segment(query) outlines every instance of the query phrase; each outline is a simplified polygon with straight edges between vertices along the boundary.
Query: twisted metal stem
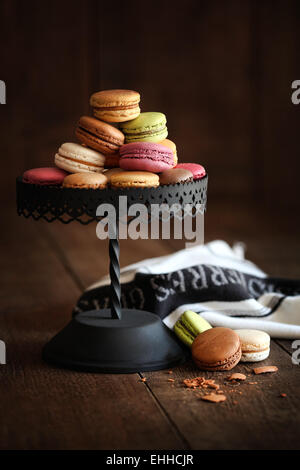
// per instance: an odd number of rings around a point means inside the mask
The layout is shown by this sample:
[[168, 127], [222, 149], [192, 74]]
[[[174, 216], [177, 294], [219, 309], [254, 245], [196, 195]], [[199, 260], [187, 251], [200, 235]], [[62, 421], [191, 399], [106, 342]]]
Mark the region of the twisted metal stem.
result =
[[110, 288], [111, 317], [117, 319], [121, 319], [121, 294], [120, 275], [119, 252], [120, 254], [118, 235], [118, 223], [116, 223], [115, 232], [115, 237], [111, 237], [109, 241], [110, 270], [110, 277], [111, 281]]

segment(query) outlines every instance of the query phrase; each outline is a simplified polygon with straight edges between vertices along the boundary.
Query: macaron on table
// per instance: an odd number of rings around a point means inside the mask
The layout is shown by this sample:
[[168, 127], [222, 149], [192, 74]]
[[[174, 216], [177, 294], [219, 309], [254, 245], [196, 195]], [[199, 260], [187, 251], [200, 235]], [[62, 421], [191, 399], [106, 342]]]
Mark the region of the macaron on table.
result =
[[57, 220], [65, 224], [77, 221], [84, 226], [105, 217], [97, 214], [98, 205], [105, 203], [110, 204], [116, 209], [116, 222], [109, 239], [110, 273], [110, 305], [108, 309], [90, 311], [77, 314], [43, 349], [43, 360], [58, 366], [83, 371], [125, 373], [164, 369], [184, 361], [187, 355], [187, 349], [153, 312], [122, 308], [121, 303], [118, 227], [119, 201], [120, 196], [127, 196], [127, 207], [137, 203], [143, 203], [150, 212], [152, 204], [185, 204], [206, 206], [207, 183], [208, 179], [205, 171], [201, 178], [193, 178], [193, 172], [184, 168], [166, 175], [160, 184], [160, 175], [165, 171], [172, 172], [177, 162], [176, 146], [165, 142], [168, 134], [166, 116], [161, 112], [140, 113], [140, 94], [129, 90], [107, 90], [93, 94], [90, 101], [95, 117], [84, 116], [79, 119], [75, 133], [79, 144], [70, 142], [60, 145], [54, 157], [56, 167], [29, 170], [17, 179], [17, 210], [19, 215], [36, 220], [43, 219], [50, 223]]

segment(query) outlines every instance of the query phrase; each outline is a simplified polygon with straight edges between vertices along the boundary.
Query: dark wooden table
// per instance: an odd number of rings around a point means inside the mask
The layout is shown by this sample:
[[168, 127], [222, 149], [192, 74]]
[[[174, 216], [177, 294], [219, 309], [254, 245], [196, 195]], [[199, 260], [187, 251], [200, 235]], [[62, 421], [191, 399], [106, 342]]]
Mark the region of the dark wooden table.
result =
[[[291, 363], [291, 341], [272, 341], [271, 355], [264, 363], [278, 366], [279, 373], [252, 377], [252, 364], [238, 365], [235, 370], [247, 374], [247, 382], [237, 386], [224, 385], [226, 373], [201, 373], [190, 363], [173, 369], [172, 375], [165, 371], [125, 375], [102, 375], [80, 373], [52, 368], [41, 361], [41, 349], [44, 343], [68, 322], [72, 308], [83, 289], [108, 271], [107, 242], [96, 239], [95, 226], [87, 226], [38, 223], [17, 216], [14, 207], [5, 206], [2, 211], [3, 221], [1, 236], [2, 259], [0, 338], [7, 344], [7, 365], [0, 365], [0, 449], [286, 449], [299, 448], [300, 436], [300, 367]], [[300, 251], [299, 230], [294, 226], [293, 217], [286, 216], [288, 224], [276, 223], [273, 216], [254, 210], [250, 211], [236, 205], [210, 206], [206, 218], [206, 239], [222, 238], [228, 241], [243, 240], [248, 244], [247, 256], [273, 275], [300, 277]], [[183, 245], [167, 241], [137, 241], [125, 240], [121, 247], [121, 264], [125, 265], [144, 258], [166, 254]], [[181, 380], [200, 375], [215, 378], [227, 396], [227, 401], [219, 404], [206, 403], [199, 398], [200, 392], [185, 389]], [[287, 398], [279, 397], [284, 392]]]

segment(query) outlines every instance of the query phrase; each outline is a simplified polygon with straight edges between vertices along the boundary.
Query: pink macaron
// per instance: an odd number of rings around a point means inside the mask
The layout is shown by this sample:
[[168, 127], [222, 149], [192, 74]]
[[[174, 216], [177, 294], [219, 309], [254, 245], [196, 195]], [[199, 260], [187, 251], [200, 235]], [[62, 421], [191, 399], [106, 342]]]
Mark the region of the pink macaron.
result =
[[193, 175], [193, 179], [195, 180], [203, 178], [206, 174], [205, 168], [202, 165], [194, 163], [178, 163], [175, 168], [182, 168], [190, 171]]
[[43, 168], [37, 168], [28, 170], [24, 172], [23, 177], [23, 182], [32, 184], [43, 185], [58, 185], [62, 184], [64, 179], [69, 173], [59, 168], [53, 167], [47, 167]]
[[173, 167], [174, 163], [174, 158], [172, 150], [166, 146], [155, 143], [145, 142], [136, 142], [123, 145], [120, 149], [120, 156], [119, 167], [125, 170], [138, 170], [158, 173]]

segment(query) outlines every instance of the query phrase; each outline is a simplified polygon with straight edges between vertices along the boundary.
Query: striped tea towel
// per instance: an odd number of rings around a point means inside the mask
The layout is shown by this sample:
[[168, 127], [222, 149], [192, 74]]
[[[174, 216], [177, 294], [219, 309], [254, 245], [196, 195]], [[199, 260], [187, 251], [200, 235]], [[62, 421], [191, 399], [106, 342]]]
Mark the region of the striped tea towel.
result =
[[[134, 308], [155, 313], [160, 316], [166, 326], [172, 329], [179, 316], [188, 308], [199, 313], [214, 326], [223, 326], [235, 329], [242, 328], [260, 329], [269, 333], [271, 337], [296, 339], [300, 338], [300, 280], [295, 280], [269, 277], [253, 263], [245, 259], [242, 244], [236, 244], [232, 249], [226, 242], [217, 240], [204, 245], [198, 245], [178, 251], [170, 255], [145, 260], [121, 269], [122, 297], [122, 307], [127, 308]], [[107, 276], [85, 290], [74, 309], [74, 314], [83, 311], [109, 307], [109, 277]]]

